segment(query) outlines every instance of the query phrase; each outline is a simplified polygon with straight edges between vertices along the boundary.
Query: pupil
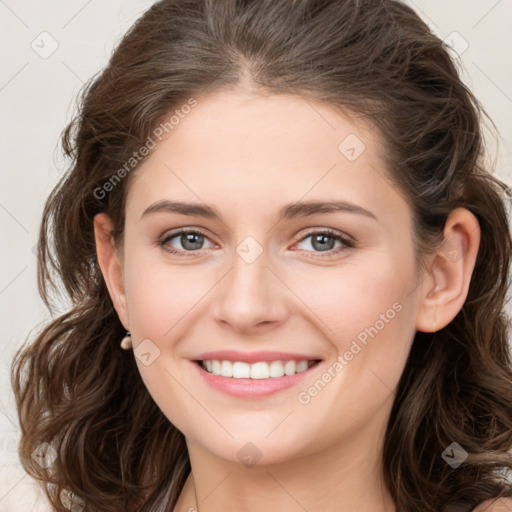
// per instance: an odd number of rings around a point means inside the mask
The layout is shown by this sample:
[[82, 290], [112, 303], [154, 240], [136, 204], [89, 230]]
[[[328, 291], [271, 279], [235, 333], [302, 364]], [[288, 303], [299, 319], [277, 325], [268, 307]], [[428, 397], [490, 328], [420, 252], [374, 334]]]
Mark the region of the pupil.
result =
[[[317, 234], [319, 235], [314, 236], [312, 242], [312, 244], [315, 249], [319, 249], [321, 251], [332, 249], [334, 245], [334, 240], [331, 236], [322, 234]], [[326, 243], [326, 239], [330, 239], [330, 243]], [[318, 246], [315, 244], [319, 244]]]

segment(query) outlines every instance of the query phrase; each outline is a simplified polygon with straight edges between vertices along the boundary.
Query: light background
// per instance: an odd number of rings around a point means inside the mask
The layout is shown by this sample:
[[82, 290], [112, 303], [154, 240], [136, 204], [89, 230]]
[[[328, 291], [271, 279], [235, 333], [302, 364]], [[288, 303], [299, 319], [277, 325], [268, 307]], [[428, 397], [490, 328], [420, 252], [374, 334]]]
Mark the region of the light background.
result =
[[[49, 316], [37, 293], [35, 246], [44, 202], [65, 167], [58, 146], [59, 134], [73, 114], [75, 97], [84, 82], [104, 66], [115, 43], [143, 11], [154, 2], [147, 0], [54, 0], [43, 2], [20, 0], [0, 0], [0, 105], [1, 175], [0, 198], [0, 319], [0, 512], [24, 512], [49, 510], [34, 483], [23, 473], [16, 454], [18, 427], [9, 380], [9, 368], [14, 353], [32, 329]], [[448, 38], [459, 52], [464, 79], [490, 114], [500, 133], [498, 150], [494, 139], [489, 139], [490, 156], [497, 159], [496, 172], [501, 179], [512, 185], [512, 4], [512, 0], [417, 0], [409, 2], [442, 39]], [[40, 52], [52, 49], [52, 38], [59, 45], [52, 55], [42, 58], [33, 48]], [[45, 31], [51, 35], [39, 35]]]

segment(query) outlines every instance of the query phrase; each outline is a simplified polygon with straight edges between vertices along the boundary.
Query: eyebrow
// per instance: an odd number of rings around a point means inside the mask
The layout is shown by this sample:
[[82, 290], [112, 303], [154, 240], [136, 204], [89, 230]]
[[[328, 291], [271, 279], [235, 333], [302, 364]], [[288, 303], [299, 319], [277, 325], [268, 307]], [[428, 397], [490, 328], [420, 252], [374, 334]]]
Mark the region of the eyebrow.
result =
[[[362, 207], [353, 203], [345, 201], [305, 201], [286, 204], [280, 209], [279, 216], [279, 220], [338, 212], [343, 212], [363, 215], [373, 219], [378, 220], [374, 214]], [[141, 220], [150, 214], [163, 212], [174, 213], [191, 216], [199, 216], [222, 221], [222, 217], [218, 211], [213, 207], [205, 204], [197, 203], [189, 203], [177, 201], [161, 200], [150, 205], [141, 215]]]

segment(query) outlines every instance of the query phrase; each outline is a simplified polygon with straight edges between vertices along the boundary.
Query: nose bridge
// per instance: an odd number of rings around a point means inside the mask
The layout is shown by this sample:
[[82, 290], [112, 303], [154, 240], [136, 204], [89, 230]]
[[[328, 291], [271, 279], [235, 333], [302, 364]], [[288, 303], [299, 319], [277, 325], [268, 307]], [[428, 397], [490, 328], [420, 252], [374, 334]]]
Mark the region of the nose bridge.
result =
[[249, 330], [264, 323], [274, 323], [283, 319], [286, 310], [283, 286], [268, 267], [272, 265], [270, 256], [258, 241], [252, 237], [246, 237], [236, 247], [231, 260], [231, 270], [224, 280], [216, 304], [216, 314], [217, 320], [226, 323], [239, 330]]

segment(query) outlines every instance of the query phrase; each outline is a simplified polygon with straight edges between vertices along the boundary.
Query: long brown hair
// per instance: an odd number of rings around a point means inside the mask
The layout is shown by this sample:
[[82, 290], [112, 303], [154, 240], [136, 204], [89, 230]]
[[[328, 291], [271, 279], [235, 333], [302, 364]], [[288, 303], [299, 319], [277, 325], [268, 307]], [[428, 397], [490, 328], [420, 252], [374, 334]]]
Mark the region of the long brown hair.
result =
[[[114, 221], [116, 241], [121, 247], [124, 223], [124, 199], [139, 162], [125, 166], [169, 113], [211, 90], [240, 86], [270, 94], [301, 94], [365, 116], [373, 122], [386, 142], [389, 175], [410, 202], [413, 215], [415, 248], [418, 258], [440, 246], [446, 217], [456, 207], [466, 207], [477, 217], [481, 228], [481, 243], [466, 303], [452, 322], [435, 334], [417, 333], [398, 387], [385, 438], [383, 458], [386, 482], [399, 510], [439, 512], [459, 503], [467, 511], [488, 498], [512, 495], [506, 472], [512, 470], [512, 358], [507, 342], [508, 321], [504, 311], [509, 274], [511, 240], [504, 201], [504, 186], [484, 165], [482, 128], [485, 112], [460, 79], [457, 68], [443, 44], [409, 6], [394, 0], [164, 0], [154, 4], [124, 36], [104, 70], [89, 81], [79, 97], [78, 114], [62, 133], [63, 149], [70, 162], [69, 169], [46, 202], [40, 231], [38, 255], [38, 283], [41, 296], [52, 313], [59, 285], [71, 302], [70, 310], [51, 321], [14, 359], [12, 377], [22, 431], [19, 455], [27, 472], [42, 481], [55, 511], [67, 510], [73, 498], [88, 511], [172, 511], [191, 467], [183, 436], [160, 411], [143, 384], [133, 358], [118, 346], [125, 333], [111, 302], [96, 257], [92, 218], [103, 211]], [[440, 455], [454, 441], [470, 454], [464, 463], [455, 470]], [[31, 455], [40, 446], [53, 447], [57, 458], [44, 469]]]

